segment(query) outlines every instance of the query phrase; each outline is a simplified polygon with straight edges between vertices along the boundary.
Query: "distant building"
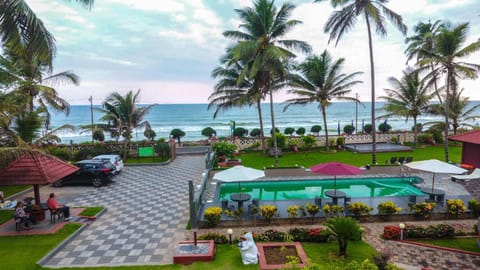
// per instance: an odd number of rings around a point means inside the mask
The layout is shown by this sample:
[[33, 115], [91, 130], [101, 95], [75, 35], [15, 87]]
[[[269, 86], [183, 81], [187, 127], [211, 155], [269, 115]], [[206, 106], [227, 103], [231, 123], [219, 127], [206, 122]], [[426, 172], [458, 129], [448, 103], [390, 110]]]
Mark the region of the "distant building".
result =
[[476, 168], [480, 168], [480, 129], [471, 131], [455, 135], [449, 137], [449, 140], [457, 141], [462, 143], [462, 164], [468, 164], [472, 165]]

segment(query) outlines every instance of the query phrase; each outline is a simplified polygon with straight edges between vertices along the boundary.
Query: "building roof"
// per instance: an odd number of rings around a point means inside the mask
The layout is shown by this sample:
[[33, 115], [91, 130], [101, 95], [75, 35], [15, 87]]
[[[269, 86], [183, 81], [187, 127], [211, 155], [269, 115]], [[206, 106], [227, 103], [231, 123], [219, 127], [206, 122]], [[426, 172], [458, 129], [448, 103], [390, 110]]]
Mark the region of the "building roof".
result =
[[449, 140], [450, 140], [469, 143], [474, 144], [479, 144], [480, 146], [480, 130], [475, 130], [467, 132], [451, 136], [449, 136]]
[[17, 185], [40, 184], [45, 184], [54, 182], [78, 170], [79, 168], [55, 157], [47, 154], [36, 152], [28, 153], [21, 156], [9, 164], [4, 168], [0, 170], [0, 185]]

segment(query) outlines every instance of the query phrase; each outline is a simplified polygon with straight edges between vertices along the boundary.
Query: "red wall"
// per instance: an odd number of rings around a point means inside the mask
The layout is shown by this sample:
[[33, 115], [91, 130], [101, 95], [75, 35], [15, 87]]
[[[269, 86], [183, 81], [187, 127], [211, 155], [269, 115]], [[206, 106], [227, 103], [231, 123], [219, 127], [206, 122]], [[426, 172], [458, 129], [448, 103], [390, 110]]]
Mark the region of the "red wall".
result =
[[466, 164], [470, 164], [477, 168], [480, 168], [480, 145], [468, 143], [463, 143], [462, 152], [462, 163]]

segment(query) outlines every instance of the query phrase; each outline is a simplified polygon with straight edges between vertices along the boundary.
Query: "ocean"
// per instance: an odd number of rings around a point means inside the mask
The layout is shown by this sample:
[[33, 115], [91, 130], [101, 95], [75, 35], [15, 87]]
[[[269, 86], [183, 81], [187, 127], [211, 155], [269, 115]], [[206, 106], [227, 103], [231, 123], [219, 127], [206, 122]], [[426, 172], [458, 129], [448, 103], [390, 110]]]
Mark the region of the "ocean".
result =
[[[170, 131], [175, 128], [183, 130], [186, 134], [182, 141], [194, 141], [206, 139], [200, 132], [206, 127], [211, 127], [217, 131], [217, 137], [223, 137], [230, 136], [230, 121], [235, 121], [235, 126], [244, 128], [250, 131], [254, 128], [259, 128], [259, 121], [256, 107], [235, 108], [228, 111], [219, 113], [216, 119], [213, 119], [214, 109], [207, 110], [207, 104], [160, 104], [153, 107], [144, 119], [148, 121], [157, 135], [156, 139], [169, 137]], [[308, 133], [313, 125], [322, 125], [322, 135], [324, 128], [320, 109], [314, 104], [303, 106], [291, 106], [284, 112], [285, 103], [276, 103], [274, 105], [275, 125], [283, 132], [286, 127], [298, 128], [303, 126]], [[81, 130], [81, 126], [90, 124], [90, 105], [73, 105], [68, 116], [58, 113], [52, 113], [51, 125], [52, 129], [65, 124], [70, 124], [79, 128], [74, 132], [61, 132], [57, 134], [65, 144], [72, 142], [76, 143], [90, 141], [92, 136], [90, 130]], [[327, 123], [329, 134], [337, 134], [339, 124], [342, 132], [344, 126], [348, 124], [355, 124], [356, 105], [352, 102], [335, 102], [327, 108]], [[362, 122], [366, 124], [370, 123], [370, 102], [363, 102], [364, 106], [358, 105], [357, 127], [361, 132]], [[386, 122], [395, 130], [410, 130], [413, 125], [413, 120], [405, 121], [405, 118], [395, 117], [389, 117]], [[270, 106], [265, 102], [262, 106], [265, 133], [269, 135], [271, 128]], [[442, 117], [427, 115], [421, 115], [418, 120], [419, 124], [435, 121], [442, 121]], [[132, 140], [144, 140], [144, 128], [136, 128]], [[100, 119], [103, 114], [93, 109], [94, 123], [101, 123]], [[383, 103], [378, 101], [375, 108], [381, 108]], [[480, 103], [480, 101], [472, 101], [471, 106]], [[377, 126], [385, 120], [376, 120]], [[106, 140], [110, 140], [110, 136], [106, 133]], [[383, 113], [378, 111], [375, 115], [379, 116]], [[93, 108], [100, 108], [99, 104]]]

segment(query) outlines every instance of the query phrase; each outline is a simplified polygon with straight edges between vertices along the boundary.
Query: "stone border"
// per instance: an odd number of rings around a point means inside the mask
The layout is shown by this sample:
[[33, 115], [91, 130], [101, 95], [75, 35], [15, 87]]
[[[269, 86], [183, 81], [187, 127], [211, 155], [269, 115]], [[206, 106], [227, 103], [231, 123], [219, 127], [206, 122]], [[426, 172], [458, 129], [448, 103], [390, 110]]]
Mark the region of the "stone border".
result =
[[258, 252], [259, 256], [259, 267], [261, 270], [278, 269], [283, 269], [289, 267], [285, 264], [267, 264], [264, 248], [267, 247], [272, 247], [293, 246], [296, 248], [297, 254], [301, 261], [300, 263], [295, 265], [295, 267], [302, 268], [308, 266], [308, 258], [300, 242], [270, 242], [268, 243], [257, 243]]
[[[83, 225], [77, 230], [70, 235], [65, 239], [58, 245], [52, 249], [52, 250], [39, 260], [38, 259], [37, 264], [43, 267], [47, 262], [69, 243], [84, 230], [91, 224], [88, 223], [83, 223]], [[99, 217], [104, 214], [107, 210], [108, 209], [104, 207], [104, 209], [98, 213], [95, 217]]]

